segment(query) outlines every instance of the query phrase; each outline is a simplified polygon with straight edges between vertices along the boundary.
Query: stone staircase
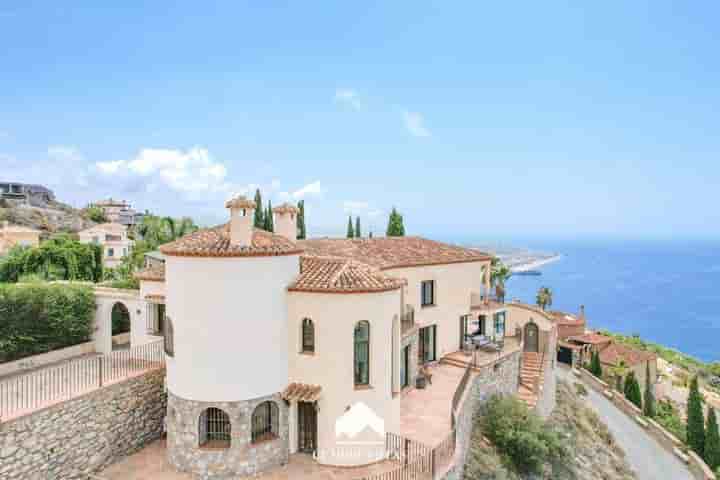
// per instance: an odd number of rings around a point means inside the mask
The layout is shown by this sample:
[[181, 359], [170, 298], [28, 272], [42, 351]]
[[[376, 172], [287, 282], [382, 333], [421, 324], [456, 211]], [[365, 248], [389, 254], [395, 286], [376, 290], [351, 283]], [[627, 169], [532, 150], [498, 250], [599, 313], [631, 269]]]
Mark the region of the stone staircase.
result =
[[534, 408], [537, 403], [538, 397], [538, 393], [536, 390], [542, 374], [541, 358], [539, 353], [533, 352], [523, 352], [522, 365], [520, 373], [520, 382], [518, 390], [518, 398], [525, 402], [530, 408]]

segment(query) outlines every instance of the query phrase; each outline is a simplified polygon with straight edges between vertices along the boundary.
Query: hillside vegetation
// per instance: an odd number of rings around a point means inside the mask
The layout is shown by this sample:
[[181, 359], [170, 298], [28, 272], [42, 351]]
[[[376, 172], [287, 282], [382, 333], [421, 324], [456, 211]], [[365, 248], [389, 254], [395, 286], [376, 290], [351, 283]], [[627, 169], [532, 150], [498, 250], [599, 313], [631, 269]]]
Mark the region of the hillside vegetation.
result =
[[[627, 461], [624, 454], [605, 425], [601, 422], [596, 413], [586, 406], [578, 396], [582, 393], [576, 392], [565, 382], [559, 381], [557, 385], [557, 405], [553, 413], [544, 426], [538, 424], [539, 420], [530, 412], [520, 412], [513, 407], [514, 415], [528, 416], [533, 419], [528, 422], [521, 418], [516, 421], [506, 418], [503, 422], [512, 427], [508, 429], [513, 440], [491, 443], [486, 438], [487, 424], [480, 416], [476, 421], [465, 471], [465, 480], [631, 480], [636, 478]], [[545, 452], [545, 458], [537, 472], [528, 471], [526, 461], [530, 457], [518, 450], [518, 444], [524, 451], [528, 445], [536, 452]], [[559, 451], [555, 437], [563, 447]]]

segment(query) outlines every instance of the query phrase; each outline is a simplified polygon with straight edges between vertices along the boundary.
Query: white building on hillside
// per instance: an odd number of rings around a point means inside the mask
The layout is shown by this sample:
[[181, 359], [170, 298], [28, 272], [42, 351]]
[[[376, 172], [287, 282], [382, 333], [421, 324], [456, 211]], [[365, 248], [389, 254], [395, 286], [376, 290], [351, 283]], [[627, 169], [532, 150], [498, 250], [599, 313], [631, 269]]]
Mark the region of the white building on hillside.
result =
[[128, 238], [127, 231], [127, 227], [118, 223], [103, 223], [79, 232], [79, 239], [81, 243], [94, 243], [102, 246], [103, 250], [103, 263], [105, 267], [114, 268], [120, 265], [123, 258], [129, 255], [133, 244], [132, 240]]

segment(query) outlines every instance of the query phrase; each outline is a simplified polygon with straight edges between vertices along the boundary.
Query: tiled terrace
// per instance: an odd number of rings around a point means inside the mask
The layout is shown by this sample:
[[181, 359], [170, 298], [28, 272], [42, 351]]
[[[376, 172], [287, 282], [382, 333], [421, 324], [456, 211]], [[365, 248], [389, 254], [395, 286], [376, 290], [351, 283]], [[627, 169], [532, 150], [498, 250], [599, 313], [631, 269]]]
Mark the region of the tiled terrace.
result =
[[434, 447], [448, 436], [452, 430], [451, 417], [452, 400], [456, 390], [463, 376], [465, 370], [453, 365], [437, 364], [429, 368], [432, 374], [432, 384], [423, 389], [411, 389], [401, 397], [401, 418], [400, 435], [424, 444], [430, 447]]
[[[192, 475], [176, 471], [167, 461], [165, 440], [159, 440], [147, 446], [135, 454], [125, 458], [95, 476], [94, 480], [195, 480]], [[259, 475], [250, 477], [233, 477], [238, 479], [271, 480], [353, 480], [390, 470], [398, 464], [388, 461], [361, 468], [326, 467], [318, 464], [308, 455], [298, 454], [291, 456], [289, 464]]]

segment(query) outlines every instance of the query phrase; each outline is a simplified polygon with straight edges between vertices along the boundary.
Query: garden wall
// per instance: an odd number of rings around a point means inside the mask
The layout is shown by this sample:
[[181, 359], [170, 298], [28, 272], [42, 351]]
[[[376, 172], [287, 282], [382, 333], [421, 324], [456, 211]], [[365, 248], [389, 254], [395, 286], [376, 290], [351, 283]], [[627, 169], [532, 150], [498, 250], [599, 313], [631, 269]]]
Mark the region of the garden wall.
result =
[[94, 342], [87, 342], [73, 346], [56, 350], [10, 362], [0, 363], [0, 377], [20, 373], [26, 370], [39, 367], [84, 355], [90, 354], [95, 352], [95, 346]]
[[473, 426], [473, 420], [478, 410], [489, 397], [496, 394], [509, 395], [515, 395], [518, 389], [520, 364], [522, 352], [517, 351], [499, 360], [493, 364], [483, 367], [468, 386], [464, 397], [456, 413], [456, 443], [453, 464], [441, 478], [445, 480], [459, 480], [463, 478], [465, 464], [470, 445]]
[[681, 450], [684, 446], [681, 441], [654, 421], [650, 419], [642, 418], [642, 411], [623, 396], [612, 390], [608, 384], [598, 379], [584, 369], [573, 370], [573, 374], [581, 379], [594, 390], [603, 395], [627, 415], [634, 419], [641, 418], [642, 422], [637, 421], [648, 433], [653, 438], [670, 453], [677, 456], [687, 464], [690, 471], [697, 480], [717, 480], [716, 477], [702, 459], [693, 452], [685, 454]]
[[137, 451], [161, 435], [166, 411], [166, 396], [164, 392], [165, 369], [161, 369], [97, 390], [77, 398], [19, 418], [0, 423], [0, 477], [4, 480], [38, 480], [42, 479], [85, 480], [90, 474], [98, 472], [123, 457]]

